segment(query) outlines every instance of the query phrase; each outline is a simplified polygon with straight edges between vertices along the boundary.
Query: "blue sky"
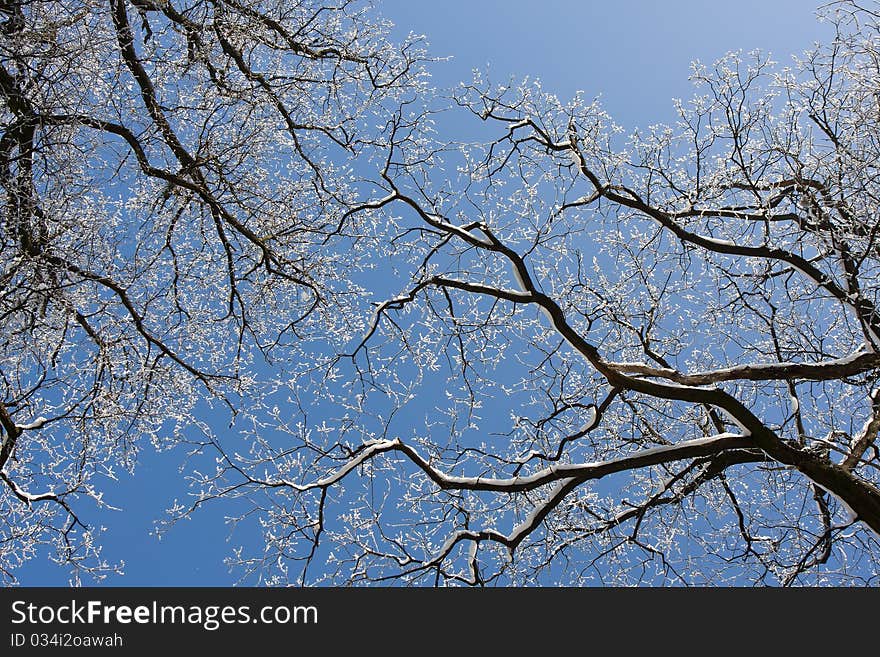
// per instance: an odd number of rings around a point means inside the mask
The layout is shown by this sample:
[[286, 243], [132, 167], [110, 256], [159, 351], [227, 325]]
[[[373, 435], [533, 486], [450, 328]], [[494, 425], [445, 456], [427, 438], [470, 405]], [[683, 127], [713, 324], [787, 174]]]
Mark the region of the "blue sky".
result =
[[772, 54], [777, 62], [789, 63], [791, 54], [801, 52], [828, 33], [828, 26], [816, 22], [814, 0], [662, 0], [446, 0], [440, 3], [423, 0], [386, 0], [380, 4], [385, 15], [398, 25], [397, 34], [417, 33], [427, 35], [433, 55], [453, 57], [433, 67], [434, 82], [442, 88], [470, 78], [473, 68], [488, 69], [496, 81], [527, 76], [541, 78], [544, 89], [566, 99], [581, 89], [589, 97], [600, 95], [607, 111], [626, 129], [673, 120], [671, 98], [691, 96], [692, 90], [688, 77], [693, 59], [709, 63], [730, 51], [759, 49]]
[[[453, 59], [432, 65], [434, 83], [440, 90], [470, 79], [472, 68], [488, 69], [494, 81], [535, 77], [542, 79], [544, 89], [566, 98], [583, 89], [588, 97], [600, 95], [607, 110], [626, 130], [673, 119], [671, 98], [690, 96], [689, 63], [696, 58], [708, 63], [730, 50], [762, 49], [783, 64], [829, 32], [814, 19], [815, 4], [810, 0], [740, 0], [736, 3], [701, 0], [615, 0], [542, 0], [538, 2], [518, 0], [390, 0], [376, 2], [381, 12], [397, 25], [394, 32], [399, 38], [410, 32], [428, 35], [432, 54]], [[234, 543], [228, 543], [222, 505], [210, 507], [176, 527], [159, 542], [151, 533], [154, 523], [173, 499], [186, 493], [178, 471], [179, 452], [152, 454], [145, 448], [144, 461], [133, 479], [122, 472], [120, 480], [107, 488], [106, 501], [125, 510], [84, 515], [85, 520], [108, 527], [104, 540], [106, 557], [112, 561], [125, 560], [125, 575], [107, 580], [106, 584], [137, 586], [168, 585], [229, 585], [236, 582], [221, 563]], [[69, 573], [37, 559], [17, 573], [24, 585], [66, 585]]]

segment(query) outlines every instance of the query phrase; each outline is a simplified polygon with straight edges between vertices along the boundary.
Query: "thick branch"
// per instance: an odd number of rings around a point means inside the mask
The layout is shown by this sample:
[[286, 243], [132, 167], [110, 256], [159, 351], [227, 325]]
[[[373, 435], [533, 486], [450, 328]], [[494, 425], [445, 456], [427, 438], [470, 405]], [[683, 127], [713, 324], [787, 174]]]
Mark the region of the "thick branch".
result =
[[836, 380], [865, 373], [880, 367], [880, 354], [872, 352], [862, 352], [857, 354], [838, 359], [815, 363], [788, 363], [748, 364], [689, 374], [666, 368], [660, 368], [638, 363], [608, 362], [608, 366], [623, 374], [629, 374], [661, 378], [685, 385], [709, 385], [725, 381], [746, 380], [753, 381], [786, 380], [798, 379], [805, 380]]

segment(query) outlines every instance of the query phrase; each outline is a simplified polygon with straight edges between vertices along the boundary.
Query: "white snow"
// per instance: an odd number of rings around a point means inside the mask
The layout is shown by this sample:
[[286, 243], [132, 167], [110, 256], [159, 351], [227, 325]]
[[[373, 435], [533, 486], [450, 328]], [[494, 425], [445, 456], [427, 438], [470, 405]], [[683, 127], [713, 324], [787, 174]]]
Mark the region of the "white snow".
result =
[[283, 480], [278, 483], [303, 492], [316, 488], [321, 488], [329, 486], [337, 482], [346, 476], [350, 472], [364, 462], [376, 454], [394, 449], [401, 445], [401, 441], [398, 438], [393, 440], [382, 440], [369, 443], [367, 447], [355, 458], [348, 462], [337, 471], [313, 483], [304, 485], [299, 485], [287, 480]]
[[586, 433], [592, 430], [596, 425], [598, 420], [597, 409], [595, 405], [590, 405], [587, 411], [586, 416], [584, 421], [585, 423], [577, 433]]
[[17, 483], [7, 476], [6, 472], [0, 471], [0, 477], [12, 490], [16, 497], [24, 501], [27, 505], [31, 505], [32, 503], [47, 500], [54, 500], [58, 498], [53, 492], [49, 492], [40, 494], [31, 494], [19, 487]]
[[45, 425], [48, 421], [48, 419], [42, 416], [40, 416], [28, 424], [21, 424], [15, 426], [20, 430], [31, 430], [38, 429]]
[[833, 497], [841, 504], [846, 514], [848, 523], [852, 523], [858, 520], [858, 514], [840, 497], [820, 484], [804, 473], [799, 471], [802, 474], [814, 484]]
[[[542, 305], [538, 305], [541, 312], [548, 320], [558, 333], [574, 352], [581, 353], [581, 351], [566, 337], [550, 312]], [[522, 277], [517, 266], [513, 264], [512, 268], [514, 277], [517, 283], [524, 294], [528, 295], [532, 295], [532, 290], [529, 289], [525, 281]]]
[[738, 373], [748, 370], [759, 370], [769, 374], [789, 368], [807, 366], [818, 368], [830, 368], [848, 365], [854, 362], [861, 357], [873, 352], [867, 350], [863, 346], [853, 352], [840, 358], [825, 360], [816, 363], [788, 361], [769, 363], [748, 363], [721, 368], [690, 373], [679, 373], [672, 369], [666, 368], [658, 368], [638, 362], [612, 362], [608, 365], [620, 371], [664, 378], [672, 377], [678, 374], [685, 378], [707, 378], [711, 377], [736, 378]]
[[[516, 487], [536, 487], [564, 477], [569, 478], [586, 474], [593, 470], [604, 468], [629, 461], [638, 460], [666, 453], [673, 453], [679, 450], [713, 444], [733, 438], [744, 437], [749, 434], [723, 433], [707, 437], [686, 441], [672, 445], [666, 445], [639, 451], [629, 455], [610, 460], [572, 464], [554, 464], [528, 475], [504, 478], [468, 477], [448, 475], [433, 468], [411, 448], [407, 450], [410, 455], [422, 469], [430, 469], [443, 483], [452, 487], [482, 486], [497, 489]], [[363, 452], [357, 460], [357, 463], [370, 456]], [[347, 472], [357, 465], [349, 463], [343, 469]], [[393, 443], [400, 445], [399, 439], [394, 441], [383, 441], [389, 444]], [[385, 446], [382, 452], [390, 448]]]
[[740, 428], [742, 435], [747, 436], [751, 436], [751, 431], [744, 426], [738, 419], [722, 407], [718, 406], [718, 410], [722, 412], [733, 424]]
[[562, 489], [570, 483], [572, 479], [562, 479], [554, 486], [545, 502], [535, 506], [521, 523], [515, 527], [509, 536], [509, 540], [515, 543], [519, 542], [522, 536], [532, 531], [537, 523], [537, 517], [539, 513], [557, 501], [556, 497], [561, 493]]
[[492, 243], [477, 236], [465, 230], [459, 226], [450, 223], [443, 220], [442, 216], [435, 214], [429, 214], [426, 216], [430, 217], [432, 223], [446, 231], [457, 235], [467, 241], [476, 241], [486, 247], [491, 247]]

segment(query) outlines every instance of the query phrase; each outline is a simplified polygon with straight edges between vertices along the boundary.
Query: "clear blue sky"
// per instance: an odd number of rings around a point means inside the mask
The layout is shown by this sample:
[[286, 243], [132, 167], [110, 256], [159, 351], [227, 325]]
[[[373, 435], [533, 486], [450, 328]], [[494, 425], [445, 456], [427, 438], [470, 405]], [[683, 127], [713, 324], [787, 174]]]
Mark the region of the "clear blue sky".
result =
[[433, 54], [453, 58], [433, 67], [435, 83], [442, 87], [470, 78], [472, 69], [488, 67], [497, 82], [525, 76], [541, 78], [544, 89], [566, 99], [581, 89], [589, 97], [601, 95], [606, 110], [625, 128], [673, 120], [671, 98], [691, 96], [692, 90], [688, 77], [693, 59], [710, 63], [729, 51], [759, 49], [772, 54], [777, 62], [789, 63], [791, 54], [800, 53], [830, 31], [814, 19], [820, 0], [612, 0], [446, 0], [437, 3], [426, 0], [379, 0], [385, 15], [398, 25], [398, 34], [414, 33], [427, 35]]
[[[472, 68], [489, 69], [495, 81], [539, 76], [545, 89], [565, 99], [581, 89], [590, 97], [601, 94], [605, 107], [619, 124], [628, 129], [673, 119], [671, 98], [690, 96], [689, 63], [695, 58], [709, 63], [731, 49], [770, 51], [783, 64], [829, 32], [813, 18], [816, 4], [809, 0], [739, 0], [735, 2], [704, 0], [533, 0], [380, 0], [376, 3], [384, 15], [395, 23], [398, 37], [413, 32], [428, 35], [432, 53], [453, 59], [433, 65], [434, 82], [439, 89], [470, 79]], [[192, 520], [179, 525], [160, 542], [149, 533], [173, 498], [185, 496], [185, 488], [177, 471], [178, 453], [156, 455], [144, 450], [145, 461], [133, 479], [125, 475], [106, 491], [105, 500], [126, 510], [85, 516], [84, 520], [109, 527], [104, 539], [106, 556], [110, 561], [126, 560], [125, 575], [104, 582], [117, 585], [229, 585], [235, 583], [221, 563], [234, 543], [227, 543], [223, 505], [206, 508]], [[39, 559], [18, 572], [23, 585], [66, 585], [69, 575]]]

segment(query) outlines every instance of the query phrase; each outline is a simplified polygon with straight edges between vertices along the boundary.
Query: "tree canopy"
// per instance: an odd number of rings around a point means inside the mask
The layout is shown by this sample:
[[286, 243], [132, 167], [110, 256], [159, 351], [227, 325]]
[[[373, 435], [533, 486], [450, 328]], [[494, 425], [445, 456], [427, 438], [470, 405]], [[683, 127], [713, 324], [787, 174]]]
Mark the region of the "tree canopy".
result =
[[[79, 577], [110, 571], [88, 517], [105, 504], [100, 481], [148, 447], [181, 449], [192, 496], [169, 509], [169, 525], [209, 504], [227, 504], [238, 532], [261, 533], [260, 550], [234, 550], [228, 563], [239, 575], [267, 583], [565, 584], [877, 584], [880, 531], [880, 323], [878, 285], [880, 214], [880, 12], [847, 0], [823, 8], [837, 35], [783, 69], [759, 53], [730, 55], [710, 66], [694, 65], [695, 97], [677, 105], [678, 122], [628, 134], [586, 95], [562, 101], [535, 82], [498, 85], [480, 75], [446, 95], [428, 89], [429, 60], [417, 39], [394, 45], [370, 9], [355, 2], [196, 0], [6, 2], [2, 30], [0, 177], [3, 183], [0, 290], [0, 510], [0, 568], [7, 579], [44, 544]], [[438, 111], [468, 115], [481, 138], [461, 140], [436, 126]]]

